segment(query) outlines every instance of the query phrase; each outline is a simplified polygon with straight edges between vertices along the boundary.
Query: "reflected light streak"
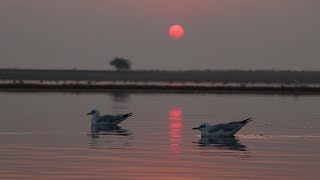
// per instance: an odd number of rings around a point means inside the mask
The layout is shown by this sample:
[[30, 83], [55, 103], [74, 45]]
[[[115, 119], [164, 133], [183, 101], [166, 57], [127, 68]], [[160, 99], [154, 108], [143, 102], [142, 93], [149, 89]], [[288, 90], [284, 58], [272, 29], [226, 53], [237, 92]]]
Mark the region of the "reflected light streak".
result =
[[182, 123], [182, 112], [183, 112], [182, 108], [171, 108], [169, 111], [169, 127], [168, 131], [170, 140], [170, 147], [171, 151], [175, 154], [180, 154], [181, 152], [182, 131], [183, 124]]

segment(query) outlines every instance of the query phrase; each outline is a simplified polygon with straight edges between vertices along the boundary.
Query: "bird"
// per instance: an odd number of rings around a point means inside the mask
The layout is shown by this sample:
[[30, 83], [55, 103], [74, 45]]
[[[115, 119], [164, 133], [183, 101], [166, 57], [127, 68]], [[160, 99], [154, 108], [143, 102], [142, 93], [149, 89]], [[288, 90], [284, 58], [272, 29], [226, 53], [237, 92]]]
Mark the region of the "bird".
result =
[[249, 122], [252, 121], [252, 118], [250, 118], [240, 121], [236, 121], [224, 124], [219, 124], [211, 125], [207, 123], [204, 123], [197, 127], [194, 127], [193, 130], [200, 130], [201, 132], [201, 137], [229, 137], [233, 136], [244, 126]]
[[100, 116], [100, 112], [98, 110], [94, 109], [89, 113], [86, 114], [88, 115], [92, 115], [91, 121], [91, 125], [98, 126], [115, 126], [119, 124], [121, 122], [128, 118], [128, 117], [133, 115], [133, 113], [122, 114], [118, 115], [106, 115]]

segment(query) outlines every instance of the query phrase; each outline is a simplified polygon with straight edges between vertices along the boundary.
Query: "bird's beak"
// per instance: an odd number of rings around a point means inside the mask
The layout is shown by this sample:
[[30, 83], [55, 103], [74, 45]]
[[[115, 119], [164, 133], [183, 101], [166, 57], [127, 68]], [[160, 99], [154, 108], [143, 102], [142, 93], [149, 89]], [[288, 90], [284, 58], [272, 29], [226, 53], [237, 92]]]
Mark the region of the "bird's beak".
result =
[[195, 127], [193, 128], [191, 129], [193, 130], [200, 130], [199, 127]]
[[86, 114], [88, 115], [92, 115], [92, 112], [88, 113]]

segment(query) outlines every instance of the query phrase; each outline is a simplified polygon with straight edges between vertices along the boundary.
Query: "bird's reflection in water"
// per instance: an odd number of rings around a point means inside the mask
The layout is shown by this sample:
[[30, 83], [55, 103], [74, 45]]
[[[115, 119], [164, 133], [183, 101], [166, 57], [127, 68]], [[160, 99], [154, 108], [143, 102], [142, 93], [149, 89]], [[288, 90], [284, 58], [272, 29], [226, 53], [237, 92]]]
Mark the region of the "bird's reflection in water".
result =
[[219, 149], [224, 149], [240, 151], [246, 151], [246, 146], [240, 143], [240, 142], [236, 137], [232, 136], [233, 137], [201, 137], [201, 138], [198, 143], [200, 145], [198, 146], [213, 147]]
[[91, 125], [91, 136], [94, 138], [99, 138], [100, 135], [113, 135], [126, 136], [130, 135], [129, 131], [120, 127], [120, 126], [115, 125], [113, 126], [99, 126]]
[[111, 92], [110, 94], [113, 102], [127, 103], [130, 99], [130, 94], [125, 92]]
[[[122, 128], [122, 127], [116, 125], [112, 126], [99, 126], [91, 125], [90, 132], [89, 134], [91, 138], [91, 142], [89, 143], [91, 147], [95, 148], [100, 145], [99, 144], [101, 140], [99, 140], [99, 138], [103, 138], [105, 142], [110, 143], [114, 142], [119, 141], [119, 137], [118, 139], [114, 139], [114, 135], [115, 136], [127, 137], [131, 135], [130, 131], [127, 130]], [[126, 145], [125, 143], [124, 145]]]

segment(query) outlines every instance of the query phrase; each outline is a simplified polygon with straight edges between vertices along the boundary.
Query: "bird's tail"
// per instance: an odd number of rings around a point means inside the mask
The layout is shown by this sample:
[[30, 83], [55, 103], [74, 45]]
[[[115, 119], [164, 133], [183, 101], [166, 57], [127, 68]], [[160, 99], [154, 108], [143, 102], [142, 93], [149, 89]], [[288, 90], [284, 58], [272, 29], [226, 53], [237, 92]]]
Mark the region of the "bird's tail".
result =
[[133, 115], [133, 113], [127, 113], [129, 114], [125, 114], [122, 116], [126, 118]]
[[244, 124], [245, 124], [253, 120], [251, 119], [253, 118], [249, 118], [247, 119], [246, 119], [242, 121], [238, 122]]

